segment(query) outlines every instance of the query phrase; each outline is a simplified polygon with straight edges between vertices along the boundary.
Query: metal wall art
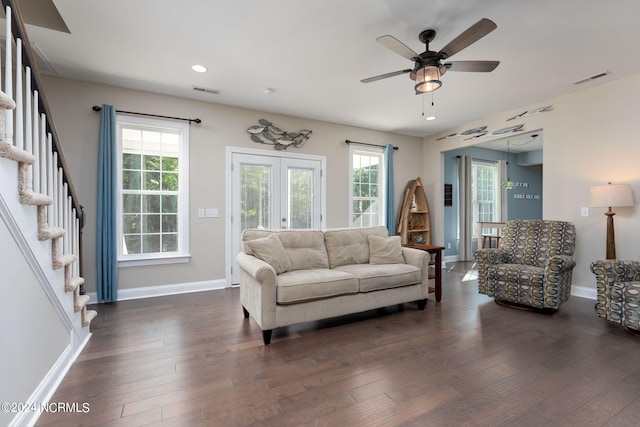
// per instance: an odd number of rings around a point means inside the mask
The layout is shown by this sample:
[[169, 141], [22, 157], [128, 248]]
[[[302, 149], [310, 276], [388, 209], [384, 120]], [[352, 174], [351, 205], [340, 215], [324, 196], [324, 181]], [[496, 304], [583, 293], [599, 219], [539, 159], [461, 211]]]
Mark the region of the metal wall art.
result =
[[303, 129], [298, 132], [287, 132], [273, 125], [274, 124], [265, 119], [260, 119], [257, 125], [250, 126], [247, 130], [252, 141], [263, 144], [273, 145], [276, 150], [285, 150], [293, 145], [297, 148], [302, 147], [312, 134], [312, 130]]

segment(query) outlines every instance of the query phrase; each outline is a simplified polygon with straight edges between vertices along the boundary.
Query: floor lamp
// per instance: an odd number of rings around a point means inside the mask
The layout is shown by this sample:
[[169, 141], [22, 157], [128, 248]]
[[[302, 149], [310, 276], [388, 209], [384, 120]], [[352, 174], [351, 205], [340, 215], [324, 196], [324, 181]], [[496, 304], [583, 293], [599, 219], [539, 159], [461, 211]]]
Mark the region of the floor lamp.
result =
[[616, 213], [612, 211], [612, 207], [616, 207], [633, 206], [634, 200], [630, 184], [613, 184], [610, 182], [606, 185], [592, 186], [590, 193], [590, 207], [608, 207], [608, 211], [604, 213], [607, 217], [606, 255], [606, 259], [616, 259], [614, 227], [613, 217]]

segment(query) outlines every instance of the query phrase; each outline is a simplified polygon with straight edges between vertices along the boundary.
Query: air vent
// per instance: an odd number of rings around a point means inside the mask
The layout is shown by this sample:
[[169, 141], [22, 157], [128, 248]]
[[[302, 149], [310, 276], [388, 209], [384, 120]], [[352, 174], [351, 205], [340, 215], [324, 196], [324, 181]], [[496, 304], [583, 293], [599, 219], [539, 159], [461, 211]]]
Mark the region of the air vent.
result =
[[597, 79], [604, 77], [612, 73], [609, 71], [605, 71], [600, 73], [584, 78], [574, 82], [575, 85], [583, 84], [584, 83]]
[[220, 93], [220, 91], [218, 90], [201, 87], [195, 86], [192, 87], [194, 91], [205, 93], [216, 94], [216, 95]]

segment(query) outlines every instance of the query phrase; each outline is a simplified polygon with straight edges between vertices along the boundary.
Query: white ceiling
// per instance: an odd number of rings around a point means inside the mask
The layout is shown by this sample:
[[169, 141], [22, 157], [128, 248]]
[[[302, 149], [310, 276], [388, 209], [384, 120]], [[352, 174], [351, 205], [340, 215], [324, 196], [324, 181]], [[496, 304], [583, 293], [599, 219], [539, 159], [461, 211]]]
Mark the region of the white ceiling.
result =
[[[544, 102], [553, 97], [640, 72], [640, 0], [356, 0], [213, 0], [133, 0], [88, 1], [53, 0], [70, 33], [28, 25], [29, 37], [57, 75], [213, 102], [418, 136], [439, 133], [500, 112]], [[363, 78], [412, 67], [412, 63], [376, 42], [374, 38], [389, 33], [419, 53], [425, 49], [416, 36], [427, 27], [438, 31], [430, 49], [437, 51], [480, 18], [490, 18], [499, 28], [455, 56], [450, 60], [498, 60], [502, 63], [491, 73], [450, 72], [442, 77], [443, 87], [431, 95], [415, 96], [412, 82], [407, 74], [368, 84], [359, 83]], [[608, 70], [611, 75], [579, 86], [572, 82]], [[208, 73], [198, 75], [189, 68], [195, 63], [208, 66]], [[218, 95], [194, 92], [193, 85], [220, 91]], [[160, 105], [152, 113], [173, 115], [170, 105]], [[421, 115], [424, 102], [425, 115], [436, 115], [438, 120], [426, 122]], [[273, 88], [273, 93], [265, 95], [265, 88]]]

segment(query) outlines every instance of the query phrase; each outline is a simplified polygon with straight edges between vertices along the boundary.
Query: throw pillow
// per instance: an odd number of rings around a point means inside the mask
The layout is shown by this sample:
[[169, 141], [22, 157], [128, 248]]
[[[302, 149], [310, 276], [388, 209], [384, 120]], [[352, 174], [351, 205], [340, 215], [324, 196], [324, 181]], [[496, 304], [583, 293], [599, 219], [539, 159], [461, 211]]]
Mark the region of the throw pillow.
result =
[[249, 248], [253, 255], [267, 263], [273, 267], [277, 274], [281, 274], [292, 269], [291, 262], [281, 241], [275, 234], [270, 234], [266, 237], [245, 241], [244, 244]]
[[369, 264], [399, 264], [397, 263], [406, 264], [402, 251], [400, 236], [382, 237], [381, 236], [369, 235], [368, 237], [370, 256]]

